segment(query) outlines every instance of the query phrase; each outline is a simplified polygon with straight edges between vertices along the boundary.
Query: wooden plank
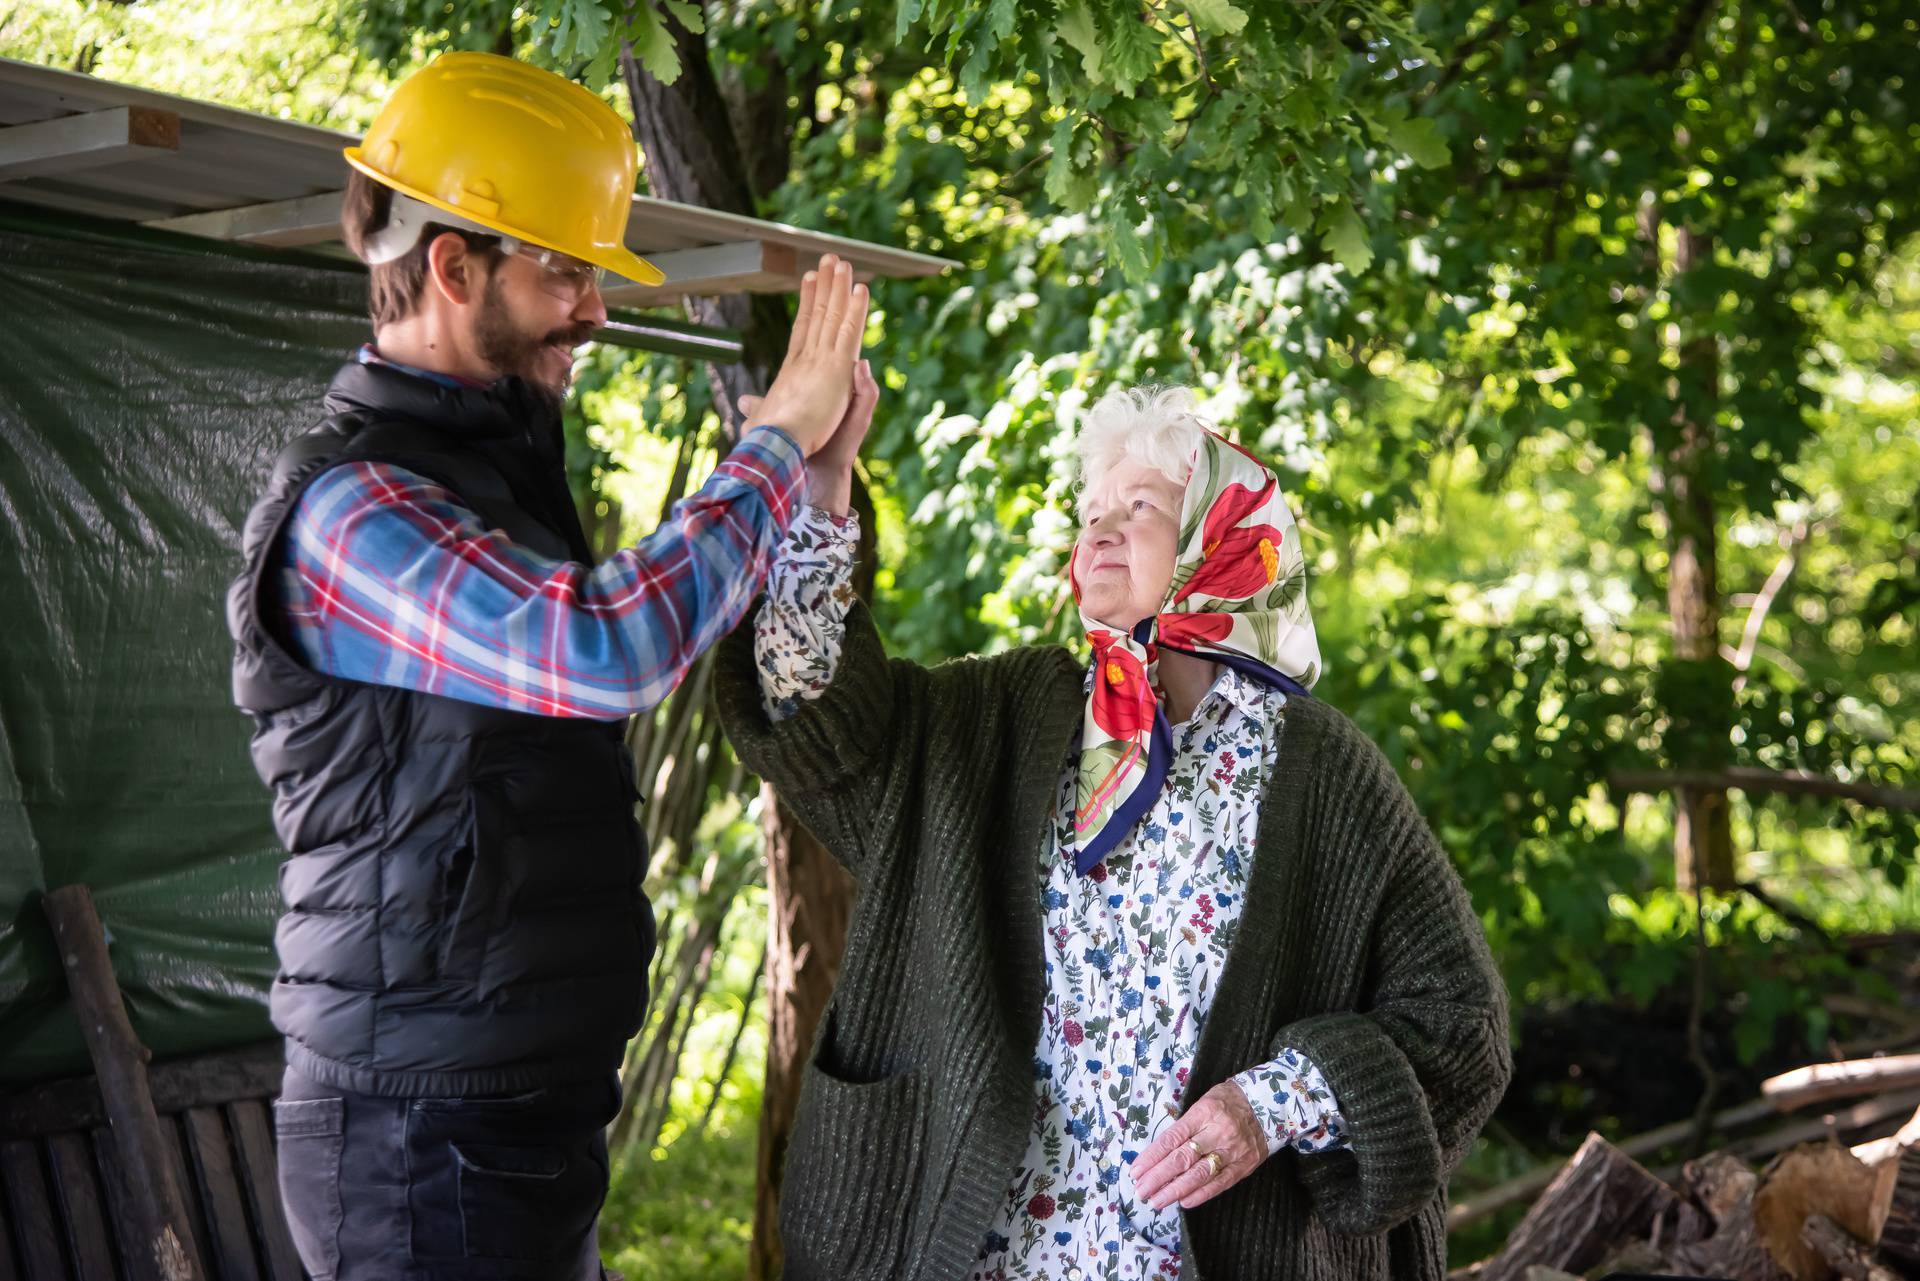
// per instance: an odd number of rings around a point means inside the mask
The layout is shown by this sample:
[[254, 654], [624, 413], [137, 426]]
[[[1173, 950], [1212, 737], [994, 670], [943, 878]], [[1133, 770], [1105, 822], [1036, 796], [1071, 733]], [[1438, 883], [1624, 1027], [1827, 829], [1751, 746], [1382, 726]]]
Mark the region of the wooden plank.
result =
[[259, 1281], [262, 1275], [248, 1216], [247, 1201], [236, 1171], [232, 1142], [219, 1109], [198, 1106], [181, 1114], [196, 1186], [209, 1230], [204, 1253], [211, 1273], [225, 1281]]
[[193, 1281], [206, 1275], [194, 1251], [182, 1192], [175, 1179], [146, 1073], [147, 1051], [134, 1034], [114, 976], [103, 927], [86, 885], [68, 885], [46, 893], [41, 905], [51, 925], [77, 1022], [92, 1059], [110, 1120], [131, 1231], [141, 1245], [126, 1252], [128, 1271], [135, 1278], [153, 1277], [158, 1281]]
[[268, 1106], [263, 1101], [242, 1101], [227, 1105], [225, 1111], [240, 1163], [240, 1173], [250, 1215], [260, 1239], [272, 1281], [301, 1281], [304, 1275], [284, 1215], [279, 1196], [276, 1155]]
[[858, 273], [900, 278], [935, 275], [959, 265], [956, 261], [916, 252], [652, 196], [635, 195], [624, 241], [630, 249], [646, 258], [665, 241], [681, 244], [718, 243], [753, 239], [794, 249], [807, 262], [831, 252], [850, 260]]
[[[165, 1114], [249, 1098], [270, 1098], [278, 1095], [284, 1070], [284, 1045], [278, 1039], [235, 1050], [178, 1059], [150, 1066], [148, 1075], [156, 1112]], [[90, 1129], [106, 1123], [107, 1117], [97, 1078], [88, 1076], [45, 1083], [0, 1099], [0, 1139]]]
[[797, 289], [801, 272], [798, 256], [793, 248], [761, 240], [729, 242], [643, 255], [667, 276], [659, 285], [646, 286], [628, 282], [612, 283], [601, 290], [609, 306], [649, 306], [686, 297], [754, 292], [783, 292]]
[[192, 1257], [202, 1260], [204, 1266], [207, 1231], [203, 1213], [190, 1176], [186, 1156], [183, 1130], [178, 1116], [161, 1117], [161, 1128], [173, 1181], [181, 1191], [184, 1206], [187, 1212], [185, 1226], [189, 1239], [187, 1243]]
[[342, 193], [337, 191], [150, 221], [145, 226], [222, 240], [280, 246], [295, 246], [340, 240], [341, 236], [340, 217]]
[[30, 1141], [0, 1142], [0, 1180], [24, 1273], [35, 1281], [59, 1281], [70, 1276], [42, 1163], [39, 1145]]
[[105, 1196], [95, 1166], [92, 1148], [83, 1133], [53, 1135], [43, 1140], [54, 1175], [55, 1193], [61, 1208], [67, 1242], [78, 1281], [116, 1281], [117, 1267], [105, 1214]]
[[358, 140], [352, 134], [235, 109], [187, 97], [162, 93], [63, 69], [10, 61], [0, 64], [0, 82], [15, 98], [44, 108], [47, 115], [89, 107], [146, 106], [174, 114], [186, 121], [196, 121], [242, 134], [262, 137], [287, 148], [314, 149], [339, 164], [339, 149]]
[[0, 129], [0, 182], [76, 171], [179, 150], [179, 116], [153, 108], [123, 106]]

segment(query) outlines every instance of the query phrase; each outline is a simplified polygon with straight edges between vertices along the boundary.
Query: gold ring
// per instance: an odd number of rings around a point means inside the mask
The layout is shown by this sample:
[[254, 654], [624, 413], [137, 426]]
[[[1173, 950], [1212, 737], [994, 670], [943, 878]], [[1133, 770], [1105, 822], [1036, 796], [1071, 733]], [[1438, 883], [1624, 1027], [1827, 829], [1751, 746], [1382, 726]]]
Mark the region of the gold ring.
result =
[[1204, 1159], [1208, 1154], [1201, 1149], [1198, 1144], [1197, 1138], [1190, 1138], [1185, 1145], [1193, 1155], [1196, 1162]]
[[1209, 1179], [1217, 1179], [1221, 1172], [1221, 1162], [1217, 1153], [1207, 1153], [1204, 1159], [1209, 1168]]

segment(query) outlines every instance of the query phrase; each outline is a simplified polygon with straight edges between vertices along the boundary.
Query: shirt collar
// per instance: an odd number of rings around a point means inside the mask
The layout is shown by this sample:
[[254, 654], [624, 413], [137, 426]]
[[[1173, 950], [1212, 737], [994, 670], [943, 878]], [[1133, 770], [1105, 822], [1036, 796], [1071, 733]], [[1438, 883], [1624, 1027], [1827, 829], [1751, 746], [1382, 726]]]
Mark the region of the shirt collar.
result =
[[1274, 707], [1284, 705], [1285, 697], [1283, 692], [1252, 678], [1231, 666], [1222, 663], [1219, 676], [1196, 708], [1196, 715], [1211, 701], [1218, 700], [1256, 719], [1266, 717]]
[[373, 343], [365, 343], [357, 350], [355, 358], [360, 364], [385, 366], [450, 388], [479, 388], [488, 385], [483, 381], [425, 369], [388, 358], [381, 354]]

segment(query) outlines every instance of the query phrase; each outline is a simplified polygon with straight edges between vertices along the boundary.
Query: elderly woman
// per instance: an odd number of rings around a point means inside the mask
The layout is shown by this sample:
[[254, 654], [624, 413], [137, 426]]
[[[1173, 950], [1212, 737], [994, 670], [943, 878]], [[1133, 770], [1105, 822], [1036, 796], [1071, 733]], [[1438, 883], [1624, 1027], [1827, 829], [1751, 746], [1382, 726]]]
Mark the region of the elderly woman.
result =
[[1201, 423], [1185, 390], [1111, 392], [1086, 415], [1079, 441], [1082, 523], [1070, 571], [1092, 663], [1052, 646], [929, 667], [886, 658], [872, 620], [847, 587], [857, 530], [846, 508], [848, 471], [873, 405], [865, 371], [842, 435], [816, 458], [809, 508], [788, 536], [755, 619], [721, 650], [721, 705], [736, 746], [853, 874], [858, 890], [838, 984], [817, 1038], [788, 1155], [781, 1220], [788, 1278], [1209, 1278], [1439, 1279], [1445, 1275], [1444, 1187], [1510, 1076], [1504, 993], [1473, 910], [1449, 862], [1381, 753], [1343, 715], [1309, 695], [1320, 665], [1294, 523], [1274, 473]]

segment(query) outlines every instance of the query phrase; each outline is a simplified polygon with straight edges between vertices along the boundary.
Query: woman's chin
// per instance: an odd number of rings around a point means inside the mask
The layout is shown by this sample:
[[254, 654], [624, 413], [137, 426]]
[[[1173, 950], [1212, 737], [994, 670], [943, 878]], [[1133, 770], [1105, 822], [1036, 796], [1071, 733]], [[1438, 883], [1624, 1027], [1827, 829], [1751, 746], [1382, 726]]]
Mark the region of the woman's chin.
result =
[[1103, 607], [1095, 603], [1083, 605], [1083, 611], [1086, 616], [1102, 626], [1121, 633], [1130, 633], [1144, 616], [1135, 608], [1129, 605], [1123, 605]]

